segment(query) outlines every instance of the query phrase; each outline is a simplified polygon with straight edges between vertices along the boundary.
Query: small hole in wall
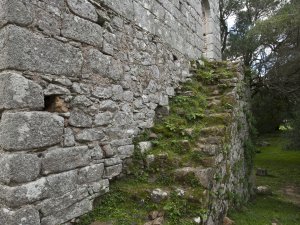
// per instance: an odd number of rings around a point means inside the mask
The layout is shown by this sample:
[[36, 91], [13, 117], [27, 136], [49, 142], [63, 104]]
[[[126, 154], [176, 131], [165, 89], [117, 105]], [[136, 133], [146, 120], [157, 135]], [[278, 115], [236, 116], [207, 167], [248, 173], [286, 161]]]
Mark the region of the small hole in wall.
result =
[[106, 20], [105, 18], [100, 15], [98, 15], [98, 19], [97, 23], [102, 27], [104, 27]]
[[178, 59], [178, 57], [177, 56], [173, 54], [173, 61], [177, 61]]
[[45, 111], [51, 112], [55, 112], [64, 113], [69, 112], [67, 103], [65, 102], [61, 96], [57, 95], [52, 95], [50, 96], [46, 96], [44, 100], [45, 104]]

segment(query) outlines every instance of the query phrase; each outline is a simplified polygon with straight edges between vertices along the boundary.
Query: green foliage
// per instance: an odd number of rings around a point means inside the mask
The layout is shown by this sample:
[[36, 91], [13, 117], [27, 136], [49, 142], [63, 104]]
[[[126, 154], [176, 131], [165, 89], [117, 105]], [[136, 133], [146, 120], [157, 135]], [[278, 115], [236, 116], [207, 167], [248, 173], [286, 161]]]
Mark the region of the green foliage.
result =
[[255, 124], [258, 132], [262, 134], [266, 133], [270, 133], [278, 131], [279, 127], [283, 122], [287, 118], [289, 118], [290, 110], [290, 102], [284, 97], [277, 93], [271, 92], [266, 89], [259, 91], [259, 93], [253, 97], [252, 102], [252, 108], [253, 114], [255, 118], [256, 123]]

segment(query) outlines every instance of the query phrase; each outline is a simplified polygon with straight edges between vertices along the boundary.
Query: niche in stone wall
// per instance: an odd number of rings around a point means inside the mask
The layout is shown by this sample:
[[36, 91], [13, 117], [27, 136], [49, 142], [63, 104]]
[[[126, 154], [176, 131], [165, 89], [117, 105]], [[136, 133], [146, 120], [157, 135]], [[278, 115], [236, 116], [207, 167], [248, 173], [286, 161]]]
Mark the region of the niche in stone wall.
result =
[[49, 96], [45, 96], [44, 103], [45, 101], [45, 111], [52, 112], [65, 113], [69, 111], [68, 106], [68, 105], [60, 95], [51, 95]]
[[209, 40], [209, 36], [211, 32], [210, 29], [210, 20], [211, 16], [210, 7], [208, 0], [203, 0], [201, 1], [202, 17], [202, 25], [203, 29], [204, 45], [204, 52], [207, 52], [208, 50]]

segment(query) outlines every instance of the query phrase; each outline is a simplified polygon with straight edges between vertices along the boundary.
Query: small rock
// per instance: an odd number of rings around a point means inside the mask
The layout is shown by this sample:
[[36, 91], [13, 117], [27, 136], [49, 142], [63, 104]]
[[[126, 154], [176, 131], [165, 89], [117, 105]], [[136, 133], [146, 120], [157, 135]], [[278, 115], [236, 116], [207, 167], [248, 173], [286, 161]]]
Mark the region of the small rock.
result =
[[261, 147], [265, 147], [270, 146], [270, 143], [266, 141], [260, 141], [262, 142], [258, 142], [257, 145]]
[[178, 197], [179, 196], [181, 197], [185, 195], [185, 191], [183, 189], [177, 188], [175, 191]]
[[271, 195], [272, 193], [271, 189], [269, 188], [271, 187], [263, 186], [258, 186], [256, 189], [256, 193], [260, 195]]
[[202, 217], [197, 217], [193, 219], [196, 224], [201, 224], [202, 219], [200, 218]]
[[225, 217], [223, 220], [223, 225], [233, 225], [235, 222], [230, 219], [231, 218]]
[[165, 213], [162, 211], [161, 210], [158, 214], [158, 217], [164, 217]]
[[184, 131], [187, 135], [192, 136], [194, 132], [194, 129], [192, 128], [188, 128], [184, 130]]
[[158, 188], [154, 190], [153, 190], [151, 194], [151, 198], [153, 202], [158, 203], [168, 198], [168, 193]]
[[256, 175], [259, 176], [267, 176], [268, 174], [267, 170], [262, 168], [258, 168], [256, 172]]
[[149, 218], [149, 219], [153, 220], [157, 218], [159, 213], [158, 211], [153, 211], [151, 212], [150, 212], [148, 216]]
[[150, 167], [150, 165], [155, 161], [155, 157], [152, 153], [151, 155], [147, 155], [146, 158], [146, 166], [149, 167]]
[[150, 133], [149, 136], [150, 139], [157, 139], [159, 137], [154, 133]]
[[219, 95], [220, 94], [219, 90], [214, 90], [212, 94], [215, 95]]
[[163, 217], [159, 217], [155, 219], [152, 224], [155, 225], [162, 225], [164, 220], [164, 218]]
[[138, 145], [140, 150], [142, 154], [148, 151], [152, 148], [152, 143], [150, 142], [140, 142]]

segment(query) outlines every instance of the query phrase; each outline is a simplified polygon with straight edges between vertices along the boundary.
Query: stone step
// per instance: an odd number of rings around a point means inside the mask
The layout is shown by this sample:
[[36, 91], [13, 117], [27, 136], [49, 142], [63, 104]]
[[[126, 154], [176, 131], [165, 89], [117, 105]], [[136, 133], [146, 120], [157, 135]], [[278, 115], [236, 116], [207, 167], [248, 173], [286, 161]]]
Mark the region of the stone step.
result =
[[206, 137], [202, 137], [198, 139], [197, 143], [201, 144], [205, 144], [206, 146], [206, 144], [217, 145], [221, 145], [223, 142], [223, 137], [221, 136], [208, 136]]
[[221, 150], [221, 146], [216, 144], [209, 144], [197, 143], [195, 149], [192, 150], [197, 151], [198, 151], [203, 153], [209, 156], [213, 156], [217, 155], [220, 151]]
[[209, 189], [211, 188], [213, 179], [213, 170], [212, 168], [194, 167], [184, 167], [182, 168], [176, 169], [174, 172], [175, 178], [177, 181], [181, 181], [184, 183], [187, 181], [185, 180], [190, 178], [190, 175], [194, 175], [196, 179], [204, 188]]
[[214, 124], [227, 124], [230, 119], [232, 116], [230, 113], [207, 113], [204, 117], [205, 122]]
[[210, 109], [214, 107], [220, 106], [222, 103], [223, 102], [219, 99], [213, 99], [215, 100], [210, 100], [207, 106], [208, 109]]
[[223, 97], [223, 95], [216, 95], [208, 97], [205, 99], [210, 102], [210, 101], [221, 100]]
[[205, 136], [209, 135], [218, 136], [223, 136], [225, 134], [226, 128], [225, 126], [221, 125], [217, 126], [212, 126], [206, 127], [202, 129], [201, 128], [200, 134]]

